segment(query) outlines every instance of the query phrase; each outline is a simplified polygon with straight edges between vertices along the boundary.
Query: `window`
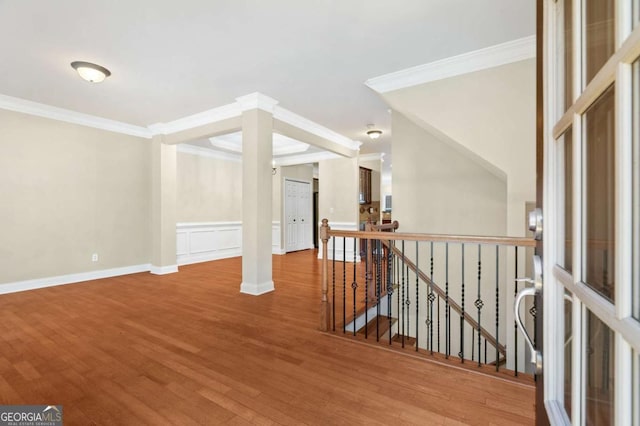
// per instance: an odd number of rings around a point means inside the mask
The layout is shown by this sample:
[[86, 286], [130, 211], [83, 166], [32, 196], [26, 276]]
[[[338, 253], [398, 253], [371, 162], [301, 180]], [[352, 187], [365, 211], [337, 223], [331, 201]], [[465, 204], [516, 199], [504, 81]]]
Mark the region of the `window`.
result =
[[584, 280], [589, 286], [613, 302], [615, 283], [615, 159], [614, 86], [610, 86], [593, 104], [585, 113], [585, 169], [584, 176], [585, 193], [584, 211], [585, 249], [586, 261], [584, 267]]
[[596, 316], [587, 310], [587, 331], [586, 352], [587, 356], [586, 381], [586, 425], [614, 425], [614, 355], [615, 341], [613, 331], [609, 328]]
[[573, 304], [570, 299], [571, 295], [567, 290], [564, 303], [564, 375], [564, 399], [565, 409], [570, 419], [571, 418], [572, 404], [572, 346], [573, 342], [572, 319], [572, 313]]
[[615, 0], [589, 0], [584, 2], [585, 17], [586, 59], [585, 70], [586, 68], [585, 83], [589, 83], [601, 68], [612, 55], [615, 49], [615, 34], [614, 32]]
[[633, 316], [640, 321], [640, 59], [633, 64], [633, 124], [633, 154], [632, 158], [633, 181], [632, 185], [633, 189], [633, 262], [634, 267], [633, 276]]
[[573, 134], [571, 126], [561, 137], [558, 141], [558, 166], [560, 169], [558, 172], [558, 186], [559, 190], [558, 195], [558, 208], [560, 224], [558, 228], [560, 232], [564, 232], [564, 236], [559, 238], [560, 243], [559, 249], [558, 264], [570, 273], [572, 272], [573, 224], [573, 172], [572, 149], [573, 145], [572, 140]]

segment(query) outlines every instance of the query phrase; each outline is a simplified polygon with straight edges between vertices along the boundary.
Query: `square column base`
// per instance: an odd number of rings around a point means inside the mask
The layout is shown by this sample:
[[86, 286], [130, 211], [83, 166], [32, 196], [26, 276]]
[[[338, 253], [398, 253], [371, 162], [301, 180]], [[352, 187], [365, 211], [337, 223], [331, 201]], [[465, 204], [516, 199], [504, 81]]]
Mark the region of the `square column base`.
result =
[[245, 294], [254, 295], [261, 295], [275, 290], [273, 281], [269, 281], [261, 283], [249, 283], [245, 282], [241, 283], [240, 292]]

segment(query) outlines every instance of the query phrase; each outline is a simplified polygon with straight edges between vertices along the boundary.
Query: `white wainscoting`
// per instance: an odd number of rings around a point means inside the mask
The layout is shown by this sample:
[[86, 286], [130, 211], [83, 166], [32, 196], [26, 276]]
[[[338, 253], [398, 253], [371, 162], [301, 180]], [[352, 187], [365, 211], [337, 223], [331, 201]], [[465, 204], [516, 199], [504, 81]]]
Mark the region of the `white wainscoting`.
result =
[[[178, 223], [176, 231], [177, 259], [178, 265], [183, 265], [240, 256], [242, 255], [242, 222], [190, 222], [188, 223]], [[285, 254], [281, 246], [281, 230], [279, 221], [272, 221], [272, 254]]]
[[282, 249], [281, 238], [281, 228], [280, 221], [272, 221], [272, 254], [283, 255], [287, 253], [283, 247]]
[[183, 265], [220, 259], [241, 256], [242, 242], [242, 226], [241, 222], [194, 222], [190, 223], [177, 223], [177, 259], [178, 265]]
[[[354, 262], [354, 238], [349, 238], [335, 237], [335, 259], [341, 261], [345, 258], [347, 262]], [[357, 231], [358, 229], [358, 223], [344, 222], [330, 222], [329, 225], [332, 230]], [[330, 238], [328, 242], [328, 259], [333, 261], [333, 242], [334, 238]], [[359, 245], [359, 241], [356, 241], [355, 261], [360, 262], [361, 261]], [[320, 239], [319, 244], [318, 259], [322, 259], [322, 242]], [[320, 228], [321, 223], [317, 224]]]

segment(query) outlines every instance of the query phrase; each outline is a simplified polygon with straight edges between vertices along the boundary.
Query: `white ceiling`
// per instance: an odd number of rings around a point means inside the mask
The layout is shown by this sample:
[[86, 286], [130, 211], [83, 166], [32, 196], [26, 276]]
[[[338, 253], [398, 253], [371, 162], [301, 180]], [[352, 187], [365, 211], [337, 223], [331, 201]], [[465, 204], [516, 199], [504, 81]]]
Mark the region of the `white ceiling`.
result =
[[[535, 1], [527, 0], [401, 0], [320, 0], [316, 1], [284, 0], [184, 0], [180, 1], [132, 0], [126, 2], [74, 0], [0, 0], [0, 93], [141, 126], [172, 120], [233, 102], [239, 96], [259, 92], [279, 100], [281, 106], [355, 140], [366, 141], [366, 124], [372, 123], [385, 132], [379, 143], [363, 145], [362, 152], [388, 151], [390, 136], [390, 119], [387, 105], [362, 83], [369, 78], [534, 34]], [[110, 69], [113, 75], [103, 83], [94, 86], [81, 80], [69, 64], [75, 60], [96, 62]]]

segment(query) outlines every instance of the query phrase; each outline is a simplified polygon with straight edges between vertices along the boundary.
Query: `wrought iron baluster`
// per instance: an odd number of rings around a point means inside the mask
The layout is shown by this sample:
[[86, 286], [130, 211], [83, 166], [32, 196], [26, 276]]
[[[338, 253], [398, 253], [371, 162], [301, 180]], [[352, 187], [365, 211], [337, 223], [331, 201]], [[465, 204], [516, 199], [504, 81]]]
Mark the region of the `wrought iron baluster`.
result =
[[440, 294], [438, 294], [437, 299], [437, 352], [441, 353], [440, 346], [440, 339], [441, 329], [440, 325], [441, 321], [440, 310]]
[[433, 355], [433, 304], [435, 297], [432, 284], [433, 284], [434, 266], [433, 247], [434, 243], [430, 241], [430, 272], [429, 295], [429, 301], [430, 305], [429, 314], [430, 315], [429, 319], [430, 347], [431, 355]]
[[[357, 281], [356, 262], [357, 244], [357, 240], [355, 237], [353, 240], [353, 279], [352, 284], [354, 299], [354, 330], [355, 328], [355, 316], [356, 296], [356, 290], [358, 286]], [[346, 263], [344, 266], [346, 272]], [[355, 336], [355, 331], [354, 334]]]
[[335, 320], [336, 314], [336, 297], [335, 293], [336, 293], [335, 289], [336, 285], [336, 267], [335, 244], [335, 237], [332, 237], [332, 283], [332, 329], [335, 333], [336, 329], [336, 324]]
[[495, 317], [496, 332], [495, 336], [496, 342], [495, 346], [496, 356], [496, 371], [499, 371], [499, 310], [499, 247], [500, 246], [496, 245], [496, 288], [495, 286], [496, 292], [496, 319]]
[[478, 353], [478, 366], [482, 365], [481, 364], [481, 310], [483, 306], [483, 302], [481, 298], [481, 246], [479, 243], [478, 248], [478, 269], [477, 298], [474, 303], [477, 310], [477, 321]]
[[[365, 256], [365, 291], [364, 296], [365, 306], [365, 310], [364, 314], [365, 318], [365, 339], [369, 338], [368, 337], [368, 312], [369, 292], [370, 278], [371, 280], [370, 271], [370, 258], [369, 254], [371, 249], [371, 240], [367, 239], [365, 242], [365, 246], [366, 248], [364, 252]], [[354, 305], [354, 319], [356, 310]]]
[[449, 245], [447, 242], [445, 245], [445, 337], [445, 356], [448, 360], [450, 353], [450, 327], [449, 320], [450, 322], [449, 313]]
[[[517, 338], [518, 336], [517, 323], [514, 319], [514, 361], [514, 372], [515, 376], [518, 376], [518, 351]], [[518, 275], [518, 246], [515, 246], [515, 264], [514, 279], [515, 286], [514, 287], [514, 299], [518, 293], [518, 283], [517, 279]], [[518, 313], [515, 314], [518, 315]]]
[[472, 326], [471, 334], [472, 340], [471, 345], [472, 361], [475, 361], [475, 331]]
[[417, 353], [419, 349], [419, 277], [417, 271], [419, 271], [419, 248], [418, 241], [416, 241], [416, 261], [415, 259], [416, 272], [415, 276], [416, 276], [415, 282], [416, 288], [416, 298], [415, 302], [416, 310], [415, 314], [416, 318], [415, 319], [416, 323], [415, 330], [416, 348], [415, 349]]
[[459, 356], [461, 360], [461, 363], [464, 363], [464, 324], [465, 302], [465, 258], [464, 243], [462, 243], [461, 248], [461, 304], [460, 327], [460, 349]]
[[403, 349], [405, 346], [405, 242], [406, 241], [402, 240], [402, 248], [401, 246], [402, 254], [402, 324], [401, 343]]
[[392, 270], [393, 261], [392, 240], [389, 240], [388, 245], [386, 260], [386, 268], [387, 272], [386, 277], [387, 301], [387, 311], [389, 342], [390, 346], [392, 343], [392, 317], [391, 313], [392, 307], [393, 287], [392, 278], [393, 275]]
[[375, 240], [376, 253], [375, 257], [376, 261], [376, 297], [377, 301], [376, 306], [376, 341], [379, 342], [379, 322], [381, 311], [380, 312], [381, 289], [381, 258], [380, 254], [381, 246], [381, 240]]
[[406, 302], [405, 300], [406, 308], [406, 329], [407, 337], [411, 336], [410, 335], [410, 328], [411, 324], [410, 317], [410, 303], [411, 305], [410, 296], [410, 269], [407, 263], [406, 268]]
[[487, 364], [487, 341], [488, 340], [484, 339], [484, 359], [485, 359], [484, 363]]

